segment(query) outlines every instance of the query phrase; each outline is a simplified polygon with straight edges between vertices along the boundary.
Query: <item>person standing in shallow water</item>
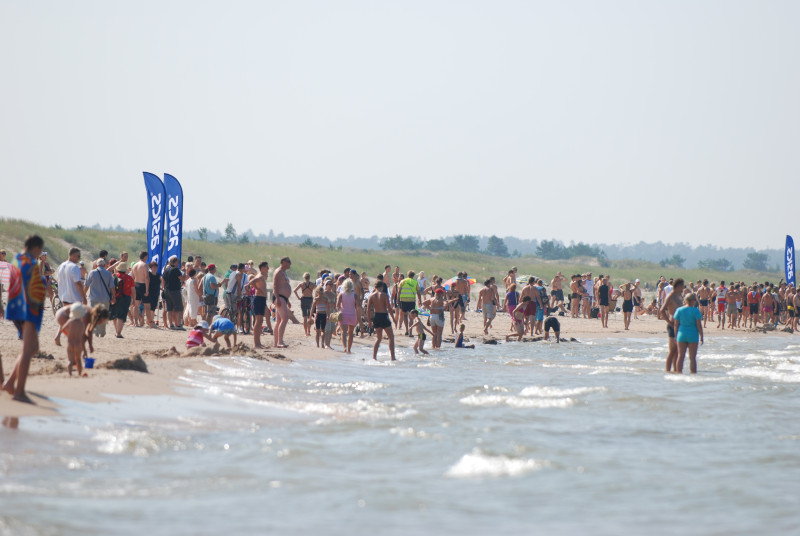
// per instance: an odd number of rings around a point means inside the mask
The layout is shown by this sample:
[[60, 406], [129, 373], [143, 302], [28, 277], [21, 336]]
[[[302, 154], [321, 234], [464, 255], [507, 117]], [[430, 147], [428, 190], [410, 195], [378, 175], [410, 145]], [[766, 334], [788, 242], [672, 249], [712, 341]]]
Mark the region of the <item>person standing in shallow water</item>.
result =
[[676, 278], [673, 283], [671, 292], [665, 296], [664, 302], [659, 310], [660, 318], [664, 319], [667, 325], [668, 341], [668, 354], [666, 362], [666, 371], [669, 372], [676, 370], [678, 349], [675, 332], [673, 314], [683, 303], [682, 296], [684, 288], [684, 280], [681, 278]]
[[702, 344], [704, 340], [702, 321], [703, 315], [697, 307], [697, 299], [694, 293], [689, 293], [684, 300], [685, 305], [676, 309], [674, 313], [673, 327], [676, 334], [676, 338], [678, 349], [678, 354], [675, 372], [679, 373], [683, 373], [683, 365], [687, 349], [689, 350], [690, 366], [690, 370], [693, 374], [697, 372], [697, 363], [696, 358], [698, 347], [698, 342]]

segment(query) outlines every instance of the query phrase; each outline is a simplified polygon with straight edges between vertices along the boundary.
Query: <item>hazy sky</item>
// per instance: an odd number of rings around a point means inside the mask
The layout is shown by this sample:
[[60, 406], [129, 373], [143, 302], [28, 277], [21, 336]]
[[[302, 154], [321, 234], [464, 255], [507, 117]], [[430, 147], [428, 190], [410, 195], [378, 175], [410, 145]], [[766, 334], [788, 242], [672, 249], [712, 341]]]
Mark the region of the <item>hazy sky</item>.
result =
[[0, 151], [4, 203], [0, 215], [62, 225], [93, 224], [146, 227], [146, 201], [142, 171], [174, 174], [185, 187], [185, 228], [223, 229], [231, 221], [239, 231], [301, 233], [335, 236], [411, 234], [431, 238], [460, 233], [598, 242], [661, 241], [780, 248], [786, 233], [800, 234], [798, 209], [787, 207], [800, 177], [800, 1], [573, 2], [497, 1], [246, 1], [217, 2], [181, 1], [0, 1], [0, 57], [2, 61]]

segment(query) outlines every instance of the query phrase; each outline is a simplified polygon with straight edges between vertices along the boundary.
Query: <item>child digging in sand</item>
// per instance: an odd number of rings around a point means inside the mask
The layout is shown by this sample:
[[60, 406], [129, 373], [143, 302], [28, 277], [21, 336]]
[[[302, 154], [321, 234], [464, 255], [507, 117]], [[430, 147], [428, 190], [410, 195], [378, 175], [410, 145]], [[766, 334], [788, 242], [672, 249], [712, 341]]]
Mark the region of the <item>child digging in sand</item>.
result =
[[82, 360], [85, 344], [84, 331], [85, 325], [83, 319], [86, 314], [86, 310], [82, 303], [74, 303], [69, 308], [68, 319], [63, 325], [61, 332], [67, 337], [67, 357], [69, 362], [68, 369], [70, 376], [72, 375], [73, 367], [77, 367], [78, 377], [87, 376], [83, 371]]
[[411, 322], [412, 322], [410, 329], [415, 334], [417, 339], [414, 345], [415, 355], [420, 353], [427, 355], [429, 354], [424, 348], [424, 344], [426, 339], [425, 330], [432, 335], [434, 334], [420, 321], [418, 310], [412, 310], [410, 313]]
[[518, 341], [522, 340], [525, 331], [524, 322], [526, 307], [531, 300], [531, 296], [525, 296], [513, 311], [512, 316], [514, 322], [514, 326], [516, 331], [516, 335], [512, 334], [506, 336], [506, 342], [510, 341], [512, 337], [516, 336]]
[[230, 335], [233, 335], [233, 345], [237, 344], [237, 335], [235, 327], [232, 321], [219, 315], [214, 317], [211, 327], [212, 332], [214, 332], [210, 340], [217, 341], [220, 337], [224, 337], [226, 343], [228, 348], [231, 348]]
[[464, 338], [465, 325], [460, 323], [459, 333], [456, 339], [455, 344], [455, 348], [463, 348], [474, 349], [476, 345], [472, 344], [466, 345], [463, 344]]
[[189, 349], [200, 346], [206, 346], [204, 339], [211, 341], [216, 340], [208, 334], [209, 325], [206, 321], [202, 321], [191, 330], [188, 335], [186, 345], [187, 349]]

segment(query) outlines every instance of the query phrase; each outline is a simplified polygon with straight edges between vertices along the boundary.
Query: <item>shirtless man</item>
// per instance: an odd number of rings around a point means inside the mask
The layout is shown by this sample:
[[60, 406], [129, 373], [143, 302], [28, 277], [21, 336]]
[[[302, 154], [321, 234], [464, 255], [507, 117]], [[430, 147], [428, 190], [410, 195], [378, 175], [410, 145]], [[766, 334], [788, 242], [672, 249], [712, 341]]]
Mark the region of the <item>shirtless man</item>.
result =
[[770, 285], [765, 291], [763, 296], [761, 300], [761, 309], [764, 315], [763, 320], [764, 324], [770, 323], [774, 323], [774, 314], [776, 302], [772, 294], [774, 288]]
[[149, 297], [149, 269], [147, 261], [148, 255], [147, 251], [142, 251], [139, 256], [139, 261], [132, 266], [131, 270], [131, 274], [134, 280], [135, 294], [133, 304], [133, 317], [135, 326], [140, 327], [144, 325], [144, 318], [140, 313], [140, 305], [144, 302], [145, 315], [149, 317], [150, 302]]
[[274, 347], [279, 348], [286, 348], [287, 346], [283, 340], [284, 332], [289, 319], [289, 297], [291, 293], [291, 288], [288, 270], [291, 265], [291, 261], [289, 257], [283, 257], [280, 262], [280, 266], [274, 271], [273, 278], [273, 290], [275, 298], [276, 314], [276, 324], [274, 328]]
[[750, 315], [750, 328], [756, 328], [759, 321], [759, 313], [761, 298], [758, 286], [754, 284], [748, 293], [748, 304]]
[[734, 286], [733, 283], [726, 296], [727, 300], [726, 312], [728, 316], [728, 325], [729, 329], [733, 329], [737, 328], [738, 310], [737, 302], [740, 303], [742, 299], [738, 284]]
[[678, 352], [676, 337], [673, 324], [673, 315], [676, 309], [683, 305], [683, 301], [684, 279], [678, 278], [673, 281], [672, 290], [665, 298], [664, 302], [659, 310], [659, 317], [665, 320], [667, 325], [668, 341], [668, 354], [666, 362], [666, 372], [677, 371], [677, 364], [676, 360]]
[[349, 274], [354, 286], [354, 291], [355, 305], [359, 331], [361, 339], [366, 336], [364, 325], [362, 320], [364, 292], [358, 273], [355, 269], [352, 269]]
[[564, 306], [563, 283], [567, 279], [560, 270], [551, 281], [551, 296], [550, 305], [551, 309], [559, 308], [561, 312], [565, 312]]
[[510, 284], [516, 284], [516, 274], [513, 269], [508, 271], [508, 275], [504, 278], [504, 282], [506, 290], [506, 292], [508, 292], [508, 288], [512, 285]]
[[699, 287], [697, 291], [697, 297], [700, 311], [703, 316], [703, 326], [705, 329], [709, 314], [709, 305], [712, 292], [708, 285], [708, 281], [706, 278]]
[[266, 348], [261, 344], [262, 326], [267, 307], [267, 281], [269, 270], [267, 262], [261, 262], [258, 267], [260, 273], [253, 277], [249, 278], [245, 288], [252, 287], [255, 289], [255, 295], [253, 299], [254, 323], [253, 329], [254, 339], [254, 348]]
[[391, 303], [386, 290], [386, 284], [382, 281], [377, 281], [375, 285], [375, 292], [371, 293], [367, 300], [366, 311], [366, 316], [370, 328], [374, 327], [376, 334], [376, 341], [373, 347], [373, 359], [377, 361], [377, 355], [383, 335], [384, 331], [386, 332], [392, 361], [396, 360], [395, 355], [394, 335], [391, 320], [393, 313]]
[[479, 293], [476, 308], [481, 309], [483, 314], [484, 334], [488, 335], [488, 330], [491, 326], [492, 322], [496, 315], [496, 308], [497, 306], [495, 289], [492, 286], [491, 279], [485, 281], [485, 286]]
[[466, 273], [459, 272], [458, 277], [454, 284], [455, 287], [462, 299], [463, 309], [465, 312], [470, 299], [470, 284], [466, 278]]
[[638, 314], [641, 308], [643, 310], [643, 297], [639, 279], [636, 279], [634, 285], [633, 289], [634, 297], [634, 313], [633, 318], [638, 320]]
[[383, 280], [386, 285], [387, 292], [389, 291], [394, 282], [392, 277], [391, 266], [387, 264], [384, 268], [383, 276]]

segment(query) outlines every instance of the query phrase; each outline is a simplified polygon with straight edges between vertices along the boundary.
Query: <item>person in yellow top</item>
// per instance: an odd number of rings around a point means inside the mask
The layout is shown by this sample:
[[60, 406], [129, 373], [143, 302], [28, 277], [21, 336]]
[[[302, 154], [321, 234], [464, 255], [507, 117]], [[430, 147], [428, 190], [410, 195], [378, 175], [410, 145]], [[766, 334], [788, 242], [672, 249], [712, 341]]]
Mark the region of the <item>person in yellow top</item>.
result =
[[417, 308], [417, 304], [421, 304], [421, 295], [418, 281], [415, 278], [416, 273], [412, 270], [407, 273], [407, 277], [400, 282], [398, 300], [402, 313], [402, 317], [397, 328], [401, 325], [405, 325], [405, 335], [411, 335], [409, 328], [409, 313]]

